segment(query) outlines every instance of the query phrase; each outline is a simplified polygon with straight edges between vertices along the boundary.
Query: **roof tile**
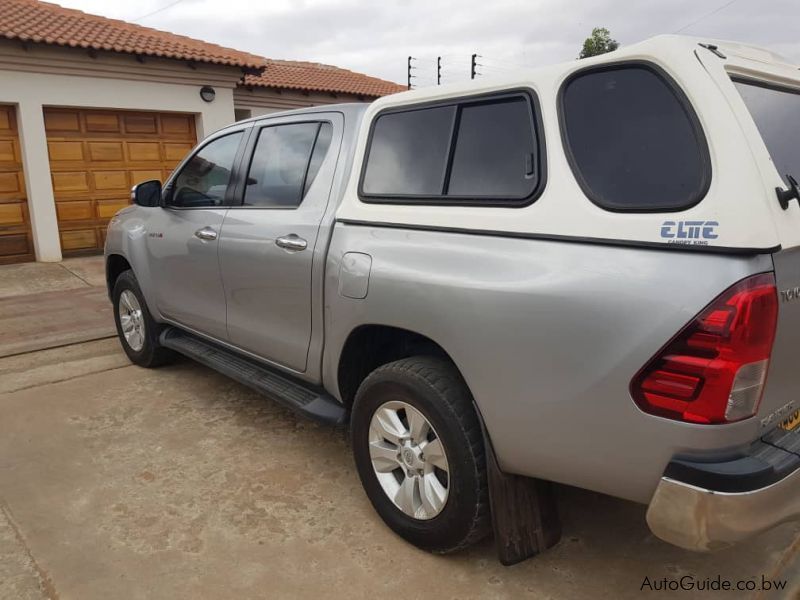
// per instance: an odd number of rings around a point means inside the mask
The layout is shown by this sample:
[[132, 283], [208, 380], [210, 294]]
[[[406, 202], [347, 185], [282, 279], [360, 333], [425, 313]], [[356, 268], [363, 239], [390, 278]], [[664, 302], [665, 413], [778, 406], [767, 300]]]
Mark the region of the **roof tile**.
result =
[[50, 3], [33, 0], [0, 0], [0, 36], [7, 39], [77, 48], [91, 49], [233, 66], [255, 71], [264, 70], [261, 74], [247, 74], [243, 83], [247, 86], [351, 94], [374, 98], [404, 90], [404, 86], [395, 83], [336, 67], [319, 63], [268, 59], [191, 38], [122, 21], [89, 14]]
[[336, 93], [346, 93], [368, 97], [378, 97], [405, 90], [406, 86], [337, 67], [318, 63], [267, 59], [266, 69], [259, 75], [246, 75], [244, 81], [245, 86], [277, 88]]
[[110, 50], [118, 52], [258, 69], [264, 67], [265, 59], [254, 55], [186, 37], [117, 20], [94, 15], [48, 3], [34, 0], [0, 0], [0, 36], [8, 39], [98, 50]]

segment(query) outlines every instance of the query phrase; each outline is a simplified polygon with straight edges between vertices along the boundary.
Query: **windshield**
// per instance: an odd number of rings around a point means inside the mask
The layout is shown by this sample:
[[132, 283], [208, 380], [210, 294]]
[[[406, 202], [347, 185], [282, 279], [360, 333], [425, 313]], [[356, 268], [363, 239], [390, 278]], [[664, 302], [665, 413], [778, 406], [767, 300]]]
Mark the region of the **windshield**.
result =
[[792, 90], [749, 80], [734, 80], [734, 84], [745, 102], [765, 143], [775, 165], [784, 181], [788, 186], [787, 174], [800, 180], [800, 151], [798, 151], [798, 142], [800, 138], [800, 90]]

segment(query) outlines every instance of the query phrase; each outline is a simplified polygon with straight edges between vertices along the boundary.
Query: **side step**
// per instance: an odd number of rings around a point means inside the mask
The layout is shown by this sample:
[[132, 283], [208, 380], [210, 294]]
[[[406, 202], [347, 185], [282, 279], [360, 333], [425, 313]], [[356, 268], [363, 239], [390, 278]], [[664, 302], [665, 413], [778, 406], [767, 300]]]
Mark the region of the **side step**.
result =
[[347, 421], [347, 412], [344, 406], [333, 397], [322, 390], [297, 381], [268, 367], [220, 346], [174, 327], [168, 327], [160, 334], [160, 343], [253, 389], [271, 398], [286, 407], [321, 423], [333, 425], [344, 425]]

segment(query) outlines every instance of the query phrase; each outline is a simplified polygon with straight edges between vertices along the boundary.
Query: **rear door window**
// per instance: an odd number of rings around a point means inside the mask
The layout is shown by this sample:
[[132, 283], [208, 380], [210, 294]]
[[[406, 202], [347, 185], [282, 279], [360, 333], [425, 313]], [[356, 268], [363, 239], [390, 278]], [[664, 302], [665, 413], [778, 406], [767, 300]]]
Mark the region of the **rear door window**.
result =
[[326, 156], [332, 140], [333, 127], [329, 122], [320, 123], [319, 129], [310, 160], [303, 191], [303, 197], [307, 193], [314, 181], [319, 171]]
[[532, 98], [527, 94], [515, 93], [509, 95], [480, 99], [464, 99], [449, 105], [407, 109], [380, 114], [374, 121], [361, 182], [361, 198], [366, 202], [380, 202], [442, 204], [476, 204], [522, 206], [533, 200], [545, 181]]
[[573, 171], [585, 194], [598, 206], [613, 211], [651, 212], [683, 210], [697, 204], [706, 193], [710, 182], [710, 161], [706, 141], [695, 113], [682, 91], [663, 73], [651, 66], [637, 63], [581, 71], [569, 78], [561, 88], [562, 137]]
[[783, 88], [749, 80], [734, 80], [734, 84], [744, 101], [757, 127], [777, 169], [786, 184], [790, 184], [786, 176], [791, 175], [796, 179], [800, 179], [800, 151], [797, 144], [800, 139], [800, 91]]
[[317, 173], [330, 144], [332, 127], [329, 123], [306, 122], [263, 127], [260, 131], [248, 172], [247, 183], [244, 195], [243, 206], [270, 208], [295, 208], [299, 206]]

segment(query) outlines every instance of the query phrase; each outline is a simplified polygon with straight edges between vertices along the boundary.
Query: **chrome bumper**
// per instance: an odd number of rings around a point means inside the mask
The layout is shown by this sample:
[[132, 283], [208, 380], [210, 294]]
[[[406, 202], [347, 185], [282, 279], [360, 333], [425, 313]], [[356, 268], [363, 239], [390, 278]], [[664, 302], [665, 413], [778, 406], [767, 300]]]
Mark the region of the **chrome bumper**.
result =
[[726, 547], [787, 521], [800, 519], [800, 468], [782, 479], [768, 486], [750, 491], [733, 493], [719, 492], [701, 488], [666, 477], [662, 477], [647, 511], [647, 522], [654, 535], [674, 545], [697, 551], [710, 551]]

